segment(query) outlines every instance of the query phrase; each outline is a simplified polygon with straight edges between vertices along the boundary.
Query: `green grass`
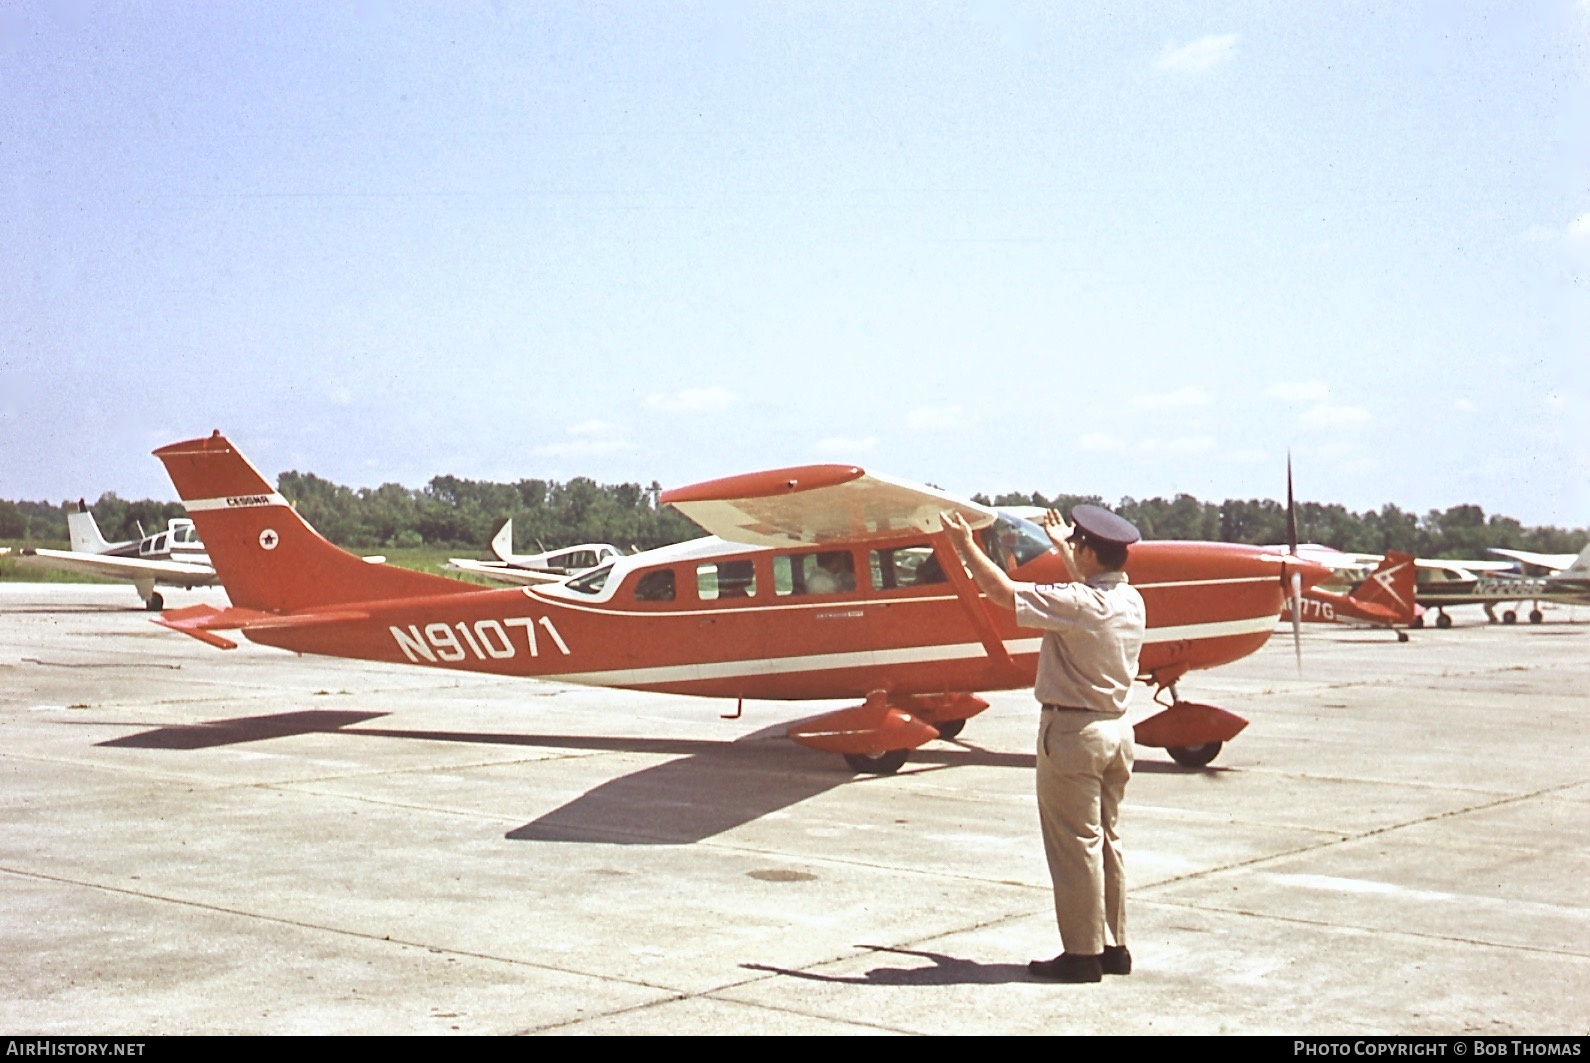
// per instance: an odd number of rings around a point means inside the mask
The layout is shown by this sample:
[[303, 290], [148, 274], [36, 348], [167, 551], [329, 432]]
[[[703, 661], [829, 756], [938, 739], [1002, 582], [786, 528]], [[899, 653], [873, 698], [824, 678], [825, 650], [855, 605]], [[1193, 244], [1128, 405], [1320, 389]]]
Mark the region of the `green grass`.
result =
[[[0, 547], [11, 547], [12, 555], [0, 555], [0, 582], [114, 584], [128, 581], [112, 579], [53, 569], [22, 568], [15, 563], [15, 554], [24, 546], [66, 550], [70, 548], [68, 542], [0, 540]], [[359, 556], [385, 555], [388, 564], [408, 569], [442, 575], [484, 585], [501, 586], [476, 576], [443, 570], [441, 566], [454, 556], [466, 557], [474, 556], [474, 551], [453, 547], [423, 547], [414, 548], [379, 548], [349, 551]]]
[[0, 556], [0, 582], [99, 584], [122, 582], [114, 580], [54, 569], [38, 568], [22, 568], [16, 563], [15, 556], [23, 547], [65, 550], [71, 548], [67, 541], [39, 540], [16, 540], [0, 540], [0, 547], [9, 547], [12, 553]]

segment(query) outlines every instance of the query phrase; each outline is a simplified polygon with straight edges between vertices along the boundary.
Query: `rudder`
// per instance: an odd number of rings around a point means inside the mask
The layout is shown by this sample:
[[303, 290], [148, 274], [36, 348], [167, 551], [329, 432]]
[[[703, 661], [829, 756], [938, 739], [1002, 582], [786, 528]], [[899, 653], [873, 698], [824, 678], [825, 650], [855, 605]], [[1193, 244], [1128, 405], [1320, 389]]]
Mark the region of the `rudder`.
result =
[[1392, 611], [1395, 615], [1394, 624], [1409, 625], [1415, 617], [1415, 560], [1412, 555], [1388, 550], [1378, 567], [1350, 593], [1350, 598], [1361, 603], [1375, 605]]
[[76, 552], [100, 554], [108, 552], [112, 546], [103, 536], [92, 513], [85, 500], [80, 500], [74, 511], [67, 514], [67, 518], [71, 550]]

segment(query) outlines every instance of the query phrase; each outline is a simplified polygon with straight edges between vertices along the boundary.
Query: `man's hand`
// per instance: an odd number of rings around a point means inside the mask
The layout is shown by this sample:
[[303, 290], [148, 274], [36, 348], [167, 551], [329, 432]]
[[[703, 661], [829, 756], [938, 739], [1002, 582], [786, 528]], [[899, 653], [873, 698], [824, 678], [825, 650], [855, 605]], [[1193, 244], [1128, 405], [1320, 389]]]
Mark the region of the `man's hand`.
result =
[[1044, 515], [1041, 522], [1051, 541], [1055, 544], [1069, 574], [1074, 581], [1084, 580], [1084, 574], [1077, 557], [1076, 546], [1069, 540], [1074, 529], [1056, 509], [1051, 508]]
[[1071, 526], [1057, 509], [1050, 508], [1041, 519], [1041, 524], [1051, 540], [1056, 545], [1065, 548], [1067, 541], [1073, 530]]
[[940, 516], [945, 530], [951, 542], [963, 559], [968, 557], [975, 548], [974, 533], [966, 519], [958, 513], [941, 511]]
[[975, 543], [973, 531], [965, 517], [957, 513], [941, 512], [940, 516], [946, 535], [968, 569], [979, 588], [995, 606], [1007, 609], [1014, 609], [1014, 585], [1009, 578]]

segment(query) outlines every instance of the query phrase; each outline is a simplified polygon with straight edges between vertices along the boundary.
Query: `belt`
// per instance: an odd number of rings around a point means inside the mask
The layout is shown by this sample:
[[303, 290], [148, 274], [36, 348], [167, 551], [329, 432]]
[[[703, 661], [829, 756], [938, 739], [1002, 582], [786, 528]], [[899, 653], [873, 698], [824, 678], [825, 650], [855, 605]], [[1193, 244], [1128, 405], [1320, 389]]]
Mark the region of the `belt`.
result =
[[1059, 711], [1093, 713], [1099, 713], [1109, 711], [1084, 707], [1054, 704], [1052, 703], [1042, 703], [1041, 708], [1045, 711]]

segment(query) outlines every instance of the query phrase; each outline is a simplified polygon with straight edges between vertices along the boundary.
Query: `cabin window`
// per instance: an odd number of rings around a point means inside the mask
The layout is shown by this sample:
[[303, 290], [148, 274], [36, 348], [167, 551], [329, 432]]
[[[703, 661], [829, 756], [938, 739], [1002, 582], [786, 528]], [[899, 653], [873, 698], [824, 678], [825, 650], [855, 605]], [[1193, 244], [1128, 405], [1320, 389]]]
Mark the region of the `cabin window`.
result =
[[946, 577], [930, 544], [918, 544], [909, 546], [871, 551], [870, 562], [872, 585], [876, 591], [929, 585], [945, 582]]
[[634, 590], [634, 596], [637, 601], [650, 602], [663, 602], [674, 601], [676, 596], [675, 577], [673, 569], [661, 569], [643, 573], [637, 581]]
[[595, 594], [602, 590], [612, 570], [612, 566], [608, 565], [586, 573], [568, 581], [565, 586], [580, 593]]
[[557, 555], [550, 559], [551, 567], [562, 568], [570, 570], [581, 570], [591, 568], [597, 564], [597, 558], [594, 551], [586, 550], [579, 550]]
[[849, 551], [826, 551], [802, 554], [776, 556], [773, 560], [774, 589], [777, 595], [835, 594], [855, 591], [854, 557]]
[[697, 569], [697, 585], [698, 597], [702, 600], [752, 597], [756, 594], [754, 562], [748, 560], [699, 565]]

